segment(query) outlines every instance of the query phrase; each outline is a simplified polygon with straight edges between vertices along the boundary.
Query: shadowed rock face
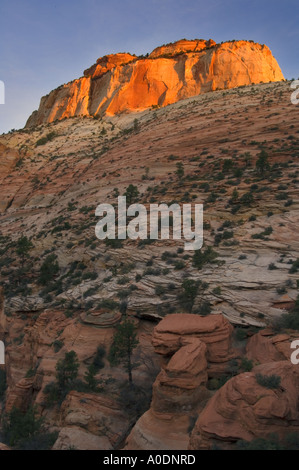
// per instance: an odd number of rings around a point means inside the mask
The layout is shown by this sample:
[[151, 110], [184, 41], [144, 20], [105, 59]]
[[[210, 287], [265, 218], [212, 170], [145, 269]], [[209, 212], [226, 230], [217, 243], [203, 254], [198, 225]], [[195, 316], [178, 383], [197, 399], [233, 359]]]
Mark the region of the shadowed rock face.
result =
[[285, 79], [275, 59], [267, 46], [248, 41], [232, 41], [217, 45], [214, 41], [196, 40], [192, 41], [182, 40], [175, 43], [156, 48], [147, 58], [141, 58], [125, 53], [105, 56], [99, 59], [96, 64], [84, 71], [84, 77], [66, 84], [54, 90], [48, 95], [42, 98], [39, 109], [32, 114], [25, 127], [31, 127], [74, 116], [85, 115], [113, 115], [144, 110], [153, 106], [165, 106], [186, 98], [211, 91], [232, 88], [257, 83], [279, 81]]

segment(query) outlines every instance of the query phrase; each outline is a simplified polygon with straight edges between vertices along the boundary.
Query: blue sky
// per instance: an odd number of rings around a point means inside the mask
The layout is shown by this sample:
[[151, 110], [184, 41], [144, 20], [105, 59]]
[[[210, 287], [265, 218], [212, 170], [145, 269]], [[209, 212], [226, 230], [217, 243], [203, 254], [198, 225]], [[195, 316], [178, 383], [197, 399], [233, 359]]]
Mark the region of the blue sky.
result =
[[61, 84], [82, 76], [83, 70], [91, 65], [102, 55], [119, 52], [130, 52], [138, 55], [147, 53], [159, 45], [183, 38], [192, 39], [196, 38], [213, 39], [217, 42], [233, 39], [251, 39], [269, 46], [282, 69], [286, 79], [299, 78], [299, 0], [252, 0], [248, 1], [230, 0], [83, 0], [46, 0], [0, 0], [0, 80], [4, 81], [6, 89], [6, 104], [0, 106], [0, 133], [6, 132], [12, 128], [22, 128], [33, 110], [38, 108], [40, 98]]

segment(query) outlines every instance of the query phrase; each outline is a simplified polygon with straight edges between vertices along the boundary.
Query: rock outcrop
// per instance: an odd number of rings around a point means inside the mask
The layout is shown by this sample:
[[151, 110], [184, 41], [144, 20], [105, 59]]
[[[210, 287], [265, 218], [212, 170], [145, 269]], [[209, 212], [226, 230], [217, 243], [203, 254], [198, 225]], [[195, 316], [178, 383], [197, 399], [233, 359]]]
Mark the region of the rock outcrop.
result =
[[202, 50], [216, 45], [216, 42], [211, 39], [209, 40], [205, 40], [201, 39], [197, 40], [188, 40], [184, 39], [175, 42], [160, 46], [156, 48], [149, 54], [149, 58], [157, 58], [163, 55], [175, 56], [177, 54], [196, 52], [198, 52]]
[[139, 420], [134, 427], [127, 440], [126, 449], [154, 449], [180, 450], [188, 448], [190, 425], [203, 407], [210, 394], [206, 387], [208, 379], [208, 361], [222, 361], [230, 357], [231, 325], [220, 315], [213, 315], [206, 318], [190, 314], [174, 314], [168, 316], [157, 325], [154, 331], [153, 342], [156, 352], [164, 356], [164, 362], [170, 356], [170, 360], [162, 365], [162, 369], [153, 386], [153, 397], [150, 409]]
[[155, 328], [153, 336], [153, 344], [157, 353], [166, 357], [171, 355], [187, 344], [195, 338], [199, 339], [206, 344], [207, 350], [208, 372], [214, 376], [218, 372], [222, 373], [227, 366], [229, 360], [234, 356], [231, 347], [231, 337], [233, 329], [232, 325], [220, 314], [204, 317], [193, 314], [172, 314], [166, 316]]
[[106, 396], [71, 391], [67, 396], [62, 405], [60, 410], [59, 421], [62, 428], [70, 430], [75, 429], [79, 429], [105, 440], [107, 448], [115, 448], [123, 439], [126, 434], [130, 424], [128, 416], [125, 411], [116, 401]]
[[0, 443], [0, 451], [6, 451], [11, 450], [9, 447], [2, 443]]
[[138, 421], [131, 432], [127, 440], [126, 449], [131, 450], [136, 449], [140, 450], [144, 449], [161, 450], [187, 449], [189, 439], [188, 430], [194, 414], [196, 414], [199, 406], [208, 396], [208, 392], [206, 388], [207, 377], [206, 345], [197, 338], [193, 338], [188, 345], [181, 347], [172, 357], [166, 366], [162, 369], [153, 386], [153, 397], [150, 409]]
[[[266, 438], [275, 433], [281, 439], [285, 437], [286, 433], [299, 432], [298, 394], [299, 388], [299, 369], [288, 361], [266, 363], [255, 367], [252, 372], [243, 373], [232, 378], [220, 389], [216, 392], [200, 415], [192, 432], [189, 447], [192, 450], [209, 449], [217, 447], [228, 449], [233, 448], [237, 441], [241, 440], [250, 441], [256, 438]], [[258, 383], [255, 376], [259, 373], [266, 376], [277, 375], [281, 378], [280, 386], [274, 389], [266, 388]]]
[[279, 334], [275, 334], [269, 329], [264, 329], [249, 339], [246, 348], [246, 356], [256, 364], [262, 364], [277, 361], [290, 360], [291, 352], [290, 346], [293, 340], [298, 339], [298, 335], [294, 332]]
[[212, 40], [196, 40], [192, 41], [182, 40], [175, 43], [156, 48], [148, 57], [138, 57], [124, 53], [106, 56], [98, 59], [97, 63], [84, 72], [84, 77], [63, 85], [42, 98], [39, 109], [32, 114], [25, 127], [31, 127], [79, 115], [92, 116], [113, 115], [144, 110], [153, 106], [165, 106], [183, 99], [211, 91], [226, 89], [263, 82], [279, 81], [284, 79], [282, 72], [268, 47], [249, 41], [234, 41], [217, 44]]
[[89, 68], [84, 71], [84, 77], [91, 77], [94, 79], [102, 77], [105, 73], [111, 70], [116, 67], [124, 65], [137, 59], [137, 57], [133, 55], [126, 53], [120, 53], [116, 54], [112, 54], [99, 58], [95, 64]]
[[102, 436], [97, 436], [83, 430], [79, 428], [73, 427], [67, 427], [60, 430], [58, 438], [53, 447], [53, 450], [110, 450], [112, 449], [107, 438]]

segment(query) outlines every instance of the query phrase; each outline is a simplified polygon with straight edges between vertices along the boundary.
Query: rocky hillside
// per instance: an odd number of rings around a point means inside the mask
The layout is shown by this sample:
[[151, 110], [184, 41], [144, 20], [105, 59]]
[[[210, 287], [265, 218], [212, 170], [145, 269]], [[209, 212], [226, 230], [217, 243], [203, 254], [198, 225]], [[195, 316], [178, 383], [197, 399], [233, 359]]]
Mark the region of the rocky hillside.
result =
[[[10, 412], [14, 406], [24, 411], [33, 403], [44, 418], [47, 432], [56, 433], [52, 445], [57, 449], [84, 448], [156, 448], [169, 449], [236, 448], [242, 443], [276, 434], [280, 443], [291, 433], [298, 432], [298, 367], [290, 363], [290, 343], [298, 334], [285, 326], [279, 330], [274, 321], [297, 308], [299, 256], [298, 227], [298, 107], [290, 103], [290, 83], [280, 82], [211, 92], [162, 107], [118, 116], [75, 117], [24, 129], [0, 136], [1, 264], [0, 269], [3, 298], [0, 319], [0, 338], [6, 345], [6, 387], [0, 370], [0, 398], [4, 412]], [[204, 248], [197, 252], [186, 252], [181, 241], [99, 241], [95, 236], [95, 207], [102, 202], [117, 203], [117, 195], [126, 193], [130, 184], [136, 187], [133, 199], [146, 205], [153, 202], [195, 202], [204, 204]], [[76, 352], [79, 363], [78, 379], [83, 380], [90, 365], [98, 364], [96, 376], [102, 386], [95, 392], [91, 387], [75, 385], [61, 402], [46, 402], [45, 387], [55, 380], [57, 363], [72, 349]], [[134, 352], [133, 389], [127, 386], [127, 373], [121, 365], [110, 365], [108, 354], [116, 329], [125, 314], [134, 321], [139, 342]], [[106, 67], [105, 77], [112, 72], [108, 57], [87, 73], [98, 74]], [[279, 376], [269, 384], [264, 376]]]
[[83, 77], [61, 86], [42, 98], [39, 109], [32, 114], [27, 123], [27, 128], [75, 116], [99, 116], [141, 111], [148, 108], [165, 106], [183, 99], [211, 91], [234, 88], [239, 86], [279, 81], [284, 79], [282, 72], [268, 47], [249, 41], [233, 41], [217, 44], [212, 40], [182, 40], [175, 43], [159, 47], [145, 57], [138, 57], [125, 53], [110, 55], [98, 59], [97, 63], [85, 71]]

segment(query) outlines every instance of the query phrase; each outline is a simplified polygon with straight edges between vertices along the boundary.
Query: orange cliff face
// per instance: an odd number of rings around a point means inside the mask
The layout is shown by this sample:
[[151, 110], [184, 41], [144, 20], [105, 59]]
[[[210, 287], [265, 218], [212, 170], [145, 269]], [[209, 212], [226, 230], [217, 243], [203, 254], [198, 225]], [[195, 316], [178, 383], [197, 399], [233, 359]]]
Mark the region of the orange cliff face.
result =
[[90, 116], [114, 115], [122, 113], [141, 111], [153, 106], [165, 106], [186, 98], [211, 91], [234, 88], [240, 86], [285, 80], [280, 67], [267, 46], [248, 41], [234, 41], [217, 44], [213, 41], [196, 40], [192, 41], [182, 40], [175, 43], [156, 48], [148, 57], [138, 57], [125, 53], [110, 55], [98, 59], [97, 63], [85, 71], [83, 77], [60, 87], [41, 99], [40, 108], [29, 117], [26, 127], [31, 127], [70, 117], [83, 115]]

